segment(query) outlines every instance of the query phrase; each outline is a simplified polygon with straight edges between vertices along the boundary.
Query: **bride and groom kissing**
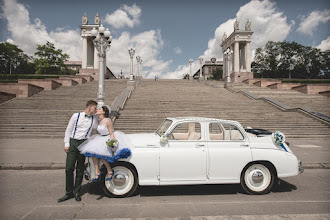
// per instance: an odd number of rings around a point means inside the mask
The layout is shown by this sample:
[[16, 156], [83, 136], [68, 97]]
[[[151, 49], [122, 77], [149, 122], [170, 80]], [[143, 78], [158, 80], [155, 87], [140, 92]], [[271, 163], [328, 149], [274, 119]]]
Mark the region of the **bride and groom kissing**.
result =
[[[95, 168], [95, 176], [92, 180], [93, 182], [97, 182], [101, 175], [99, 164], [100, 164], [100, 159], [107, 169], [107, 173], [105, 177], [105, 181], [111, 181], [114, 175], [113, 171], [110, 164], [121, 158], [128, 158], [131, 154], [130, 148], [131, 144], [129, 140], [123, 132], [117, 131], [114, 132], [110, 117], [110, 107], [105, 105], [97, 108], [97, 103], [90, 99], [86, 104], [86, 109], [82, 112], [74, 113], [71, 117], [65, 132], [64, 143], [64, 150], [66, 154], [66, 167], [65, 171], [66, 177], [66, 191], [64, 196], [57, 201], [62, 202], [74, 197], [77, 202], [81, 201], [81, 197], [80, 193], [85, 167], [85, 157], [91, 157]], [[106, 144], [110, 140], [116, 140], [118, 146], [110, 147]], [[92, 129], [97, 129], [98, 133], [91, 136]], [[76, 166], [76, 172], [75, 183], [74, 180], [74, 169]]]

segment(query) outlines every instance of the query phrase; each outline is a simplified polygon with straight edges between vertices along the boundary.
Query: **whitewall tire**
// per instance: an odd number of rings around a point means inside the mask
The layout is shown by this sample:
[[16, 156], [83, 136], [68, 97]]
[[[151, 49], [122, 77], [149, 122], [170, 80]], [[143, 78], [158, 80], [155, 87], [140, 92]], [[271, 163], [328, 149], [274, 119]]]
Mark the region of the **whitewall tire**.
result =
[[247, 193], [251, 194], [255, 194], [257, 195], [269, 193], [274, 183], [276, 177], [275, 176], [272, 170], [268, 167], [264, 165], [259, 163], [255, 163], [248, 166], [243, 170], [241, 177], [241, 184], [243, 188]]
[[[106, 181], [105, 179], [105, 175], [102, 175], [102, 177], [103, 189], [107, 196], [112, 197], [121, 198], [131, 196], [136, 190], [138, 186], [138, 179], [137, 174], [134, 168], [130, 165], [126, 163], [119, 162], [111, 166], [114, 171], [114, 173], [113, 177], [110, 181]], [[103, 173], [107, 173], [106, 168]]]

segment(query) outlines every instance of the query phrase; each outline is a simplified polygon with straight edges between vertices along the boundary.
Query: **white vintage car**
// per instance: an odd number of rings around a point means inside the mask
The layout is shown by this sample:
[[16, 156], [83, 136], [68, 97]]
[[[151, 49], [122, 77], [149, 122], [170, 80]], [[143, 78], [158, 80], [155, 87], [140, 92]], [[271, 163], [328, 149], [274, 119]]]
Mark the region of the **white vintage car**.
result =
[[114, 178], [110, 181], [104, 181], [104, 175], [101, 179], [105, 193], [111, 197], [125, 197], [134, 193], [138, 186], [173, 185], [214, 184], [235, 184], [240, 183], [245, 191], [250, 194], [264, 194], [269, 192], [277, 178], [295, 176], [303, 171], [302, 164], [292, 152], [284, 140], [284, 135], [278, 132], [274, 133], [260, 132], [253, 135], [253, 129], [244, 129], [238, 122], [208, 118], [186, 117], [182, 118], [167, 118], [154, 133], [127, 134], [133, 144], [131, 157], [119, 161], [111, 165], [115, 171]]

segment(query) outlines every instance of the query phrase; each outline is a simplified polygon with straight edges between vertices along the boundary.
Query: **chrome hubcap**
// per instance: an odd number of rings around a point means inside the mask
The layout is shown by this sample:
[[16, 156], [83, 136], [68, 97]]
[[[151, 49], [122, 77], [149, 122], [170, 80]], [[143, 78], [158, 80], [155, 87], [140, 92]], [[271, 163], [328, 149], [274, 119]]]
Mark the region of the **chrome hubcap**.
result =
[[126, 184], [126, 179], [124, 175], [120, 174], [116, 175], [115, 175], [113, 180], [113, 184], [118, 187], [123, 186]]
[[264, 179], [263, 173], [259, 171], [257, 171], [252, 174], [252, 179], [254, 183], [261, 183]]

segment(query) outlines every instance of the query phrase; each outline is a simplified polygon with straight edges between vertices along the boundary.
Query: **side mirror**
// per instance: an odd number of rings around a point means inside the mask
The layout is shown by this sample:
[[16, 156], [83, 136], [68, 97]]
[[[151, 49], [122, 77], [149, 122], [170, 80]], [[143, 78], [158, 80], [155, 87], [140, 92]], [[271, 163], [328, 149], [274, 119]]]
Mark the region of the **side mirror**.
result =
[[160, 143], [165, 144], [169, 143], [168, 142], [168, 135], [162, 135], [160, 138]]

